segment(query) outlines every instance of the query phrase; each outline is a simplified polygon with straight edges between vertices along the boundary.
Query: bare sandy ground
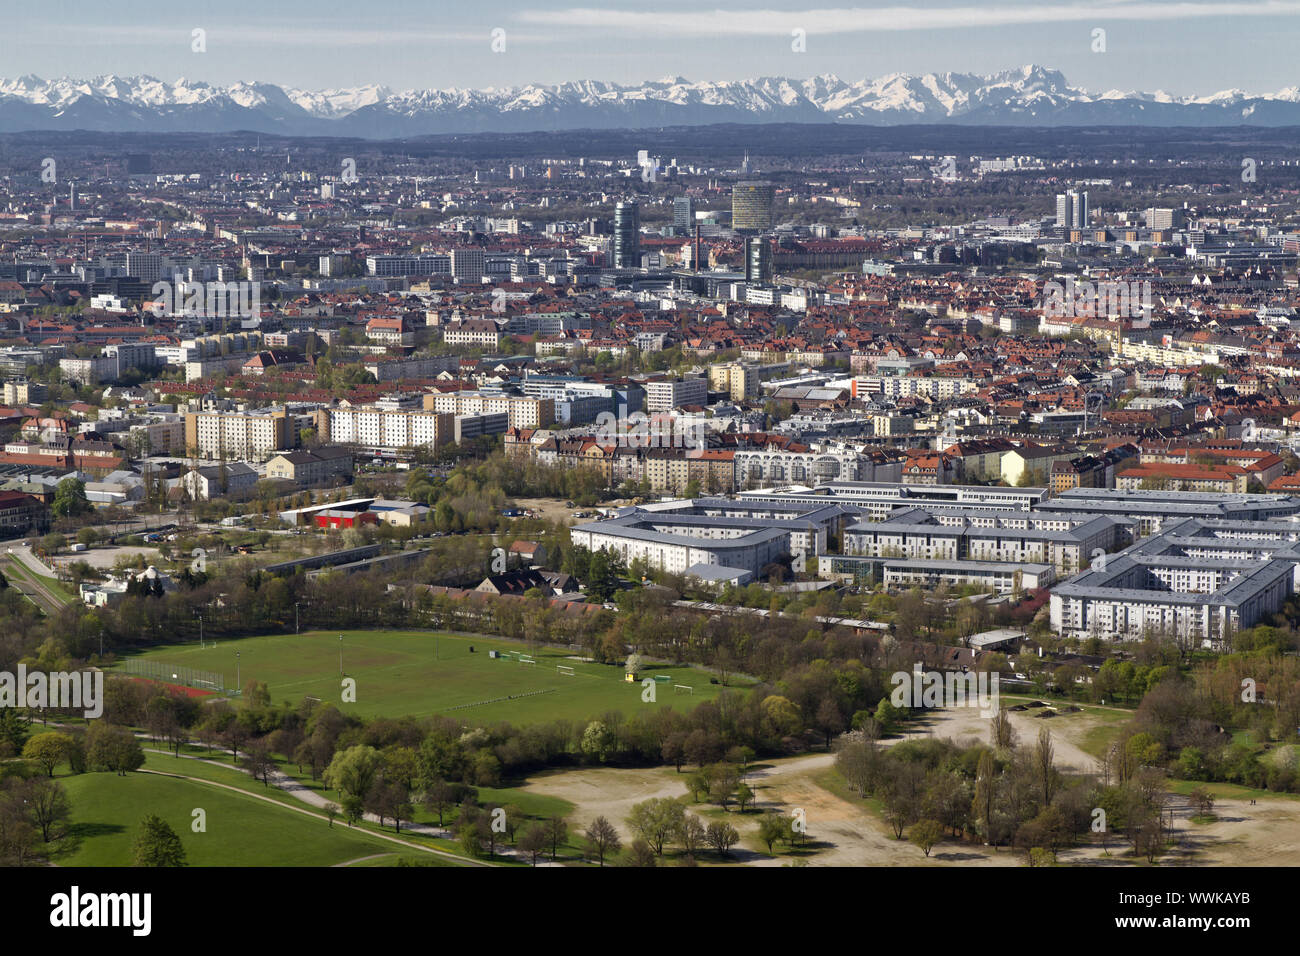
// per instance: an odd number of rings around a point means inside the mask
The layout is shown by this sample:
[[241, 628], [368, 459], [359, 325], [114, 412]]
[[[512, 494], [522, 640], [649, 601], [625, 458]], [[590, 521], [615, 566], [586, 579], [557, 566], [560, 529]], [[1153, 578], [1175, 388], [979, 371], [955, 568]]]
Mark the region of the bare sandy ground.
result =
[[[1262, 798], [1253, 806], [1241, 799], [1219, 801], [1214, 808], [1219, 821], [1206, 825], [1194, 824], [1184, 819], [1178, 820], [1179, 854], [1182, 862], [1195, 865], [1256, 866], [1300, 866], [1300, 800], [1280, 798]], [[1210, 783], [1206, 788], [1213, 794], [1214, 787]]]
[[[891, 829], [861, 802], [847, 800], [819, 785], [816, 777], [834, 765], [833, 754], [819, 753], [771, 761], [751, 771], [745, 780], [756, 792], [759, 809], [804, 810], [813, 852], [803, 857], [811, 866], [1022, 866], [1025, 858], [1014, 851], [954, 841], [938, 844], [929, 857], [905, 840], [895, 840]], [[1177, 847], [1160, 859], [1160, 865], [1300, 865], [1300, 800], [1263, 798], [1254, 807], [1246, 800], [1221, 800], [1215, 808], [1220, 820], [1204, 826], [1192, 823], [1184, 806], [1176, 812]], [[528, 780], [525, 790], [566, 799], [577, 806], [570, 822], [575, 830], [583, 829], [601, 814], [617, 827], [626, 844], [632, 837], [624, 821], [633, 804], [652, 797], [679, 797], [687, 793], [686, 773], [678, 774], [671, 769], [590, 769], [539, 775]], [[1034, 717], [1030, 711], [1010, 714], [1021, 746], [1031, 746], [1044, 724], [1051, 728], [1058, 767], [1095, 773], [1098, 762], [1076, 744], [1098, 721], [1080, 714], [1044, 719]], [[964, 742], [987, 741], [990, 722], [973, 710], [956, 709], [936, 712], [907, 737], [932, 735]], [[738, 863], [778, 867], [790, 859], [783, 851], [772, 859], [758, 851], [757, 814], [732, 812], [729, 819], [743, 837], [734, 854]], [[1108, 852], [1099, 844], [1063, 851], [1058, 860], [1065, 865], [1104, 866], [1137, 866], [1122, 839], [1111, 839]]]
[[547, 498], [513, 498], [514, 503], [518, 507], [532, 511], [545, 520], [566, 523], [572, 523], [576, 521], [572, 516], [575, 511], [586, 510], [576, 506], [571, 508], [565, 507], [565, 499]]
[[521, 790], [564, 799], [575, 805], [575, 812], [568, 818], [571, 831], [584, 830], [597, 816], [605, 816], [618, 830], [626, 845], [631, 839], [625, 820], [633, 805], [648, 799], [662, 797], [677, 798], [687, 793], [687, 773], [678, 774], [670, 768], [639, 769], [594, 768], [571, 771], [561, 771], [533, 776]]
[[[1098, 721], [1085, 715], [1073, 714], [1050, 718], [1034, 717], [1036, 710], [1009, 713], [1011, 724], [1017, 735], [1017, 747], [1031, 747], [1036, 743], [1041, 728], [1045, 726], [1051, 731], [1055, 762], [1059, 768], [1080, 772], [1092, 773], [1098, 771], [1098, 761], [1079, 747], [1078, 743]], [[965, 744], [990, 742], [990, 720], [979, 716], [977, 708], [954, 708], [926, 713], [918, 730], [908, 730], [904, 737], [934, 736]]]

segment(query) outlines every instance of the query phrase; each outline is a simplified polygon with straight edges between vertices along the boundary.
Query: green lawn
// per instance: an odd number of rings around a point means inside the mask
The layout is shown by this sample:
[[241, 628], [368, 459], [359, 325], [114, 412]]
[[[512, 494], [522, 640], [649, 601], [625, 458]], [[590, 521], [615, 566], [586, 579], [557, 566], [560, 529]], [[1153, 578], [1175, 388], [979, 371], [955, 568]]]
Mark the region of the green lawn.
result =
[[[193, 746], [185, 746], [180, 758], [146, 749], [145, 769], [209, 780], [272, 799], [286, 806], [307, 809], [318, 814], [324, 812], [281, 788], [261, 783], [232, 763], [228, 752], [212, 752]], [[354, 825], [355, 830], [387, 833], [409, 842], [429, 847], [457, 856], [465, 855], [457, 842], [409, 831], [405, 825], [410, 822], [437, 824], [437, 817], [417, 802], [414, 821], [404, 821], [400, 832], [395, 833], [390, 820], [382, 828], [375, 822], [364, 820]], [[336, 804], [342, 799], [336, 791], [327, 790], [321, 782], [299, 774], [295, 765], [276, 759], [277, 766], [305, 789], [315, 791]], [[536, 799], [550, 802], [543, 811], [504, 796], [491, 798], [501, 803], [515, 803], [532, 816], [542, 816], [554, 811], [566, 817], [573, 807], [564, 801], [541, 797]], [[509, 795], [518, 791], [484, 789], [480, 792]], [[445, 818], [449, 824], [456, 818], [454, 809]], [[155, 744], [145, 743], [146, 748], [153, 748]], [[188, 760], [185, 755], [202, 758]], [[218, 766], [208, 761], [218, 761]], [[484, 796], [482, 802], [490, 802]]]
[[1265, 789], [1256, 789], [1228, 782], [1210, 782], [1190, 780], [1179, 780], [1171, 778], [1165, 782], [1170, 791], [1186, 796], [1194, 789], [1201, 787], [1217, 799], [1233, 799], [1237, 800], [1252, 799], [1295, 800], [1300, 799], [1300, 794], [1270, 791]]
[[[339, 632], [274, 635], [223, 641], [200, 650], [196, 643], [152, 648], [134, 657], [222, 673], [228, 687], [254, 678], [267, 684], [273, 699], [297, 701], [308, 694], [363, 716], [388, 716], [446, 714], [478, 724], [506, 720], [520, 724], [562, 719], [582, 721], [612, 710], [630, 712], [642, 707], [672, 707], [683, 711], [719, 695], [720, 685], [710, 684], [708, 673], [687, 667], [650, 667], [642, 676], [669, 675], [670, 682], [655, 685], [655, 702], [642, 702], [642, 684], [625, 682], [622, 668], [572, 660], [567, 650], [539, 647], [532, 652], [536, 664], [489, 658], [488, 650], [527, 651], [525, 646], [497, 638], [456, 636], [427, 632], [345, 632], [340, 646]], [[356, 680], [356, 702], [344, 702], [339, 664], [341, 645], [344, 674]], [[561, 676], [556, 665], [573, 666], [575, 676]], [[691, 685], [693, 694], [675, 692], [673, 684]]]
[[[55, 858], [63, 866], [132, 866], [132, 846], [142, 818], [148, 813], [157, 813], [178, 833], [191, 866], [327, 866], [399, 849], [394, 845], [338, 823], [332, 828], [320, 820], [240, 794], [195, 782], [150, 774], [91, 773], [62, 778], [72, 809], [67, 848]], [[191, 832], [192, 812], [196, 807], [206, 811], [206, 833]]]

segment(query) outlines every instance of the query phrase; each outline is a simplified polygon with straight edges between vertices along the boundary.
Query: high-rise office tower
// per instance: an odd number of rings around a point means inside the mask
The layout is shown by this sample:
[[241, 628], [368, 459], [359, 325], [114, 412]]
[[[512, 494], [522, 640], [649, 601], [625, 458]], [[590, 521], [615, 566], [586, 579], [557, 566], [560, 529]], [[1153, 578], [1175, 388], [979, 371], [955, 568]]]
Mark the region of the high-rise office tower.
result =
[[161, 254], [153, 253], [130, 252], [126, 256], [125, 264], [127, 275], [137, 278], [145, 282], [153, 283], [163, 280], [165, 263]]
[[485, 268], [485, 258], [484, 251], [480, 248], [458, 248], [452, 250], [450, 256], [450, 266], [453, 278], [458, 282], [477, 283], [481, 282]]
[[674, 199], [673, 214], [673, 225], [675, 236], [690, 236], [694, 223], [694, 203], [690, 196], [681, 196]]
[[1088, 198], [1088, 192], [1070, 192], [1073, 228], [1080, 229], [1087, 229], [1090, 222]]
[[1056, 194], [1056, 227], [1069, 229], [1072, 224], [1072, 215], [1070, 199], [1068, 194]]
[[732, 228], [739, 231], [763, 232], [772, 229], [775, 191], [773, 183], [760, 181], [746, 181], [734, 184], [732, 192]]
[[1065, 193], [1056, 195], [1056, 227], [1064, 229], [1085, 229], [1089, 226], [1089, 217], [1088, 192], [1070, 190]]
[[1181, 227], [1184, 221], [1182, 209], [1150, 207], [1146, 212], [1146, 225], [1153, 230], [1166, 230]]
[[614, 218], [614, 268], [619, 269], [631, 269], [640, 267], [639, 219], [639, 205], [635, 202], [621, 202], [616, 204]]
[[745, 278], [748, 283], [765, 283], [770, 281], [772, 277], [772, 256], [770, 238], [763, 236], [747, 238], [745, 244]]

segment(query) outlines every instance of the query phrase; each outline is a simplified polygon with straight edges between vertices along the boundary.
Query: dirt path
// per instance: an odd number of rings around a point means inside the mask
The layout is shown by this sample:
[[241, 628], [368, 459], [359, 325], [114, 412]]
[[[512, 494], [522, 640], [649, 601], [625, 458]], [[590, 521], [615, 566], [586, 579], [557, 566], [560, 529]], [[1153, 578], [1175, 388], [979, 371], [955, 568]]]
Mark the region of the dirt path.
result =
[[[805, 857], [813, 866], [1023, 865], [1015, 853], [959, 843], [940, 844], [929, 858], [905, 840], [896, 840], [885, 824], [863, 804], [847, 800], [821, 787], [814, 778], [834, 766], [834, 753], [822, 752], [768, 761], [747, 773], [745, 781], [757, 794], [755, 806], [760, 809], [803, 810], [816, 853]], [[521, 789], [567, 800], [576, 806], [570, 820], [572, 830], [582, 830], [598, 816], [605, 816], [619, 831], [626, 845], [632, 837], [625, 820], [633, 804], [655, 797], [677, 798], [687, 794], [686, 773], [678, 774], [670, 768], [628, 769], [598, 768], [542, 774], [530, 778]], [[903, 740], [932, 736], [968, 743], [989, 738], [989, 721], [973, 709], [949, 709], [928, 714], [925, 723], [903, 735], [881, 742], [888, 747]], [[1057, 764], [1076, 770], [1093, 771], [1097, 762], [1071, 740], [1088, 729], [1061, 724], [1052, 727]], [[756, 851], [757, 815], [733, 813], [731, 821], [752, 849], [737, 848], [736, 857], [751, 866], [781, 866], [789, 859], [783, 852], [772, 858]], [[1036, 740], [1039, 728], [1051, 721], [1029, 716], [1033, 711], [1011, 713], [1011, 721], [1023, 744]]]
[[394, 855], [390, 853], [381, 853], [361, 857], [331, 865], [334, 867], [346, 867], [376, 859], [383, 858]]

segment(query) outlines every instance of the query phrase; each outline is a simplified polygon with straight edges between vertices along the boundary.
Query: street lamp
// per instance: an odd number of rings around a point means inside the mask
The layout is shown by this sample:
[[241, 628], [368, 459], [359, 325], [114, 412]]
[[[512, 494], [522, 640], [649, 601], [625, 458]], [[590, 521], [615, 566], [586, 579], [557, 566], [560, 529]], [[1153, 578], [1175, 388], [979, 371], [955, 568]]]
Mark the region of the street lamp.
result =
[[299, 608], [300, 604], [297, 602], [295, 602], [295, 634], [300, 633], [299, 620]]
[[237, 689], [242, 695], [242, 688], [240, 664], [240, 652], [236, 651], [237, 665]]
[[343, 675], [343, 635], [339, 635], [339, 650], [340, 670], [340, 674]]

